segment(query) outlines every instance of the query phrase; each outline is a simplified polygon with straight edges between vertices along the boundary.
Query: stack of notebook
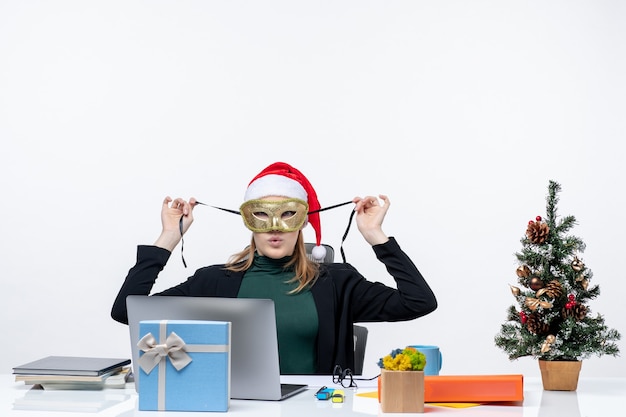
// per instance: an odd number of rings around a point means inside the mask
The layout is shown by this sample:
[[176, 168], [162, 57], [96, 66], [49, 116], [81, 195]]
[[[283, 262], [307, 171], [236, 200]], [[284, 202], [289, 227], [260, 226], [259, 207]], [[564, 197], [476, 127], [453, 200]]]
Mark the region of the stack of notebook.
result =
[[45, 389], [87, 389], [124, 388], [130, 369], [130, 359], [63, 356], [49, 356], [14, 368], [12, 373], [16, 375], [16, 381], [22, 381], [28, 385], [39, 385]]

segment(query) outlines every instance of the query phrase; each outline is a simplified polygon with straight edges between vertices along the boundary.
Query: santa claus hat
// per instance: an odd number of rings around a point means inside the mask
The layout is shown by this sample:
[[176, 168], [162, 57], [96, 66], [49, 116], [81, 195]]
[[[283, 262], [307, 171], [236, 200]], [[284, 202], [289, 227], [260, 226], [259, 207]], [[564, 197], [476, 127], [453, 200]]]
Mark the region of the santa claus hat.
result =
[[314, 229], [316, 237], [316, 247], [313, 248], [312, 255], [316, 260], [324, 259], [326, 252], [325, 248], [321, 244], [321, 232], [320, 217], [317, 211], [321, 208], [315, 190], [309, 181], [300, 171], [286, 163], [282, 162], [275, 162], [264, 169], [256, 176], [250, 182], [244, 196], [244, 201], [258, 199], [270, 196], [281, 196], [300, 199], [307, 202], [309, 206], [309, 210], [308, 221]]

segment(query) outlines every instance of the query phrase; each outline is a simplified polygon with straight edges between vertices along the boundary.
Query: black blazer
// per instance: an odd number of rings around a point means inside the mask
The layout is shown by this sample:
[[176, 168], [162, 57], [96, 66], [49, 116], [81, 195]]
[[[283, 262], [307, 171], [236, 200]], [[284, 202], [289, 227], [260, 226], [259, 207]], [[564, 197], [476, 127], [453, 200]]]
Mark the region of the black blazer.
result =
[[[345, 368], [354, 369], [353, 324], [359, 322], [375, 322], [411, 320], [425, 315], [437, 309], [436, 298], [426, 281], [410, 259], [401, 249], [393, 237], [388, 242], [372, 247], [377, 258], [385, 265], [388, 272], [396, 281], [397, 289], [366, 280], [352, 265], [345, 263], [320, 264], [320, 276], [311, 288], [319, 318], [319, 326], [317, 342], [317, 374], [332, 374], [335, 364]], [[149, 295], [159, 273], [166, 264], [171, 252], [155, 246], [138, 246], [137, 263], [130, 270], [113, 304], [111, 315], [116, 321], [127, 324], [126, 297], [130, 295]], [[221, 264], [198, 269], [187, 281], [154, 295], [237, 297], [244, 273], [228, 271]]]

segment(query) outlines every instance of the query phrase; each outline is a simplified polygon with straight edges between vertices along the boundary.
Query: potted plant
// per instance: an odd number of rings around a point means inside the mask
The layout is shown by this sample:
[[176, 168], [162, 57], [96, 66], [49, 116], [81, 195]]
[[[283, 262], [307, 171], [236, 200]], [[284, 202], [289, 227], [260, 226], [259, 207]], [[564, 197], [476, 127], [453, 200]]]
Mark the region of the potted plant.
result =
[[424, 368], [426, 364], [425, 355], [413, 347], [407, 347], [403, 349], [396, 349], [379, 360], [378, 364], [381, 369], [381, 374], [379, 380], [379, 400], [381, 404], [381, 408], [384, 413], [422, 413], [424, 409]]
[[557, 217], [558, 194], [561, 189], [558, 183], [550, 180], [547, 198], [546, 217], [537, 216], [528, 223], [525, 234], [521, 240], [522, 248], [516, 255], [518, 266], [516, 273], [519, 286], [509, 285], [517, 303], [509, 307], [506, 321], [495, 338], [495, 344], [506, 352], [511, 361], [527, 355], [539, 360], [544, 390], [576, 390], [581, 361], [593, 355], [601, 356], [605, 354], [615, 356], [619, 354], [618, 346], [613, 342], [620, 339], [619, 332], [606, 326], [603, 318], [600, 314], [593, 315], [588, 303], [600, 294], [599, 286], [591, 285], [592, 273], [580, 257], [586, 246], [580, 238], [567, 234], [577, 221], [573, 216]]

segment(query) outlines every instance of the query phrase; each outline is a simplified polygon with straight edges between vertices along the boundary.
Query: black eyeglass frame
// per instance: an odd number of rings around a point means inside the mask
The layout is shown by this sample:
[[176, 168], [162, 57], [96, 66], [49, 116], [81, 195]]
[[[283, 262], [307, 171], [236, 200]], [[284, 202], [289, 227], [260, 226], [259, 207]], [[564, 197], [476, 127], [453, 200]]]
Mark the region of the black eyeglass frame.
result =
[[[333, 372], [332, 379], [333, 383], [341, 385], [344, 388], [358, 388], [356, 381], [371, 381], [376, 379], [381, 375], [379, 374], [370, 378], [358, 378], [354, 376], [350, 368], [342, 369], [341, 365], [335, 365]], [[344, 382], [349, 379], [348, 383]]]
[[[332, 379], [333, 383], [341, 385], [344, 388], [357, 388], [358, 386], [354, 381], [355, 379], [352, 372], [351, 368], [342, 369], [341, 365], [335, 365], [333, 372]], [[349, 380], [349, 383], [346, 384], [345, 380]]]

